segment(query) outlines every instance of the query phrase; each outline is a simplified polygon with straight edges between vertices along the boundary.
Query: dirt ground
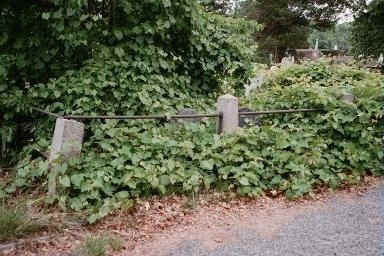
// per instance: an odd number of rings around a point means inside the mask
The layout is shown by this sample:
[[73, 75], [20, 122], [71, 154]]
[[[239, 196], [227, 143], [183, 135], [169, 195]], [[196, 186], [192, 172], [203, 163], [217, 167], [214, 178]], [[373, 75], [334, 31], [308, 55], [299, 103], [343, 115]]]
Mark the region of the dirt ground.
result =
[[0, 255], [72, 255], [73, 250], [87, 237], [107, 234], [119, 237], [124, 240], [124, 248], [119, 251], [110, 251], [109, 255], [127, 256], [144, 255], [167, 255], [176, 248], [186, 239], [203, 241], [202, 246], [210, 250], [214, 250], [224, 244], [236, 242], [237, 237], [233, 235], [233, 230], [240, 227], [257, 229], [259, 234], [267, 239], [272, 237], [287, 223], [303, 212], [313, 211], [326, 207], [326, 201], [336, 197], [341, 197], [347, 200], [352, 200], [365, 192], [382, 184], [383, 180], [379, 178], [367, 177], [362, 185], [354, 186], [348, 186], [332, 192], [327, 189], [319, 189], [311, 196], [295, 201], [286, 200], [283, 196], [273, 193], [256, 199], [240, 198], [230, 193], [209, 193], [201, 195], [195, 200], [186, 196], [172, 196], [138, 201], [135, 207], [126, 211], [119, 211], [94, 225], [89, 225], [85, 223], [83, 218], [75, 214], [62, 213], [56, 210], [45, 212], [57, 228], [49, 229], [32, 237], [0, 244]]

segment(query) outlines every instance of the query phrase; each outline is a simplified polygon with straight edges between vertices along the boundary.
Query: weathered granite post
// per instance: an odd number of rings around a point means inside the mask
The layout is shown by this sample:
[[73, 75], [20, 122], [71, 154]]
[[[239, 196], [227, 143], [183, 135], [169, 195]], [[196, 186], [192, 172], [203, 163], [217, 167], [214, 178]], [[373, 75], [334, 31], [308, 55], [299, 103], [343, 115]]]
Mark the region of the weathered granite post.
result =
[[354, 95], [348, 92], [343, 92], [343, 95], [342, 93], [341, 99], [344, 103], [349, 104], [353, 104], [355, 99]]
[[69, 120], [61, 118], [57, 118], [56, 121], [53, 139], [50, 152], [49, 160], [51, 168], [51, 174], [49, 175], [48, 192], [49, 195], [54, 195], [56, 192], [56, 182], [57, 172], [56, 168], [59, 161], [63, 161], [68, 160], [71, 158], [79, 156], [81, 151], [84, 134], [84, 124], [73, 120]]
[[220, 126], [220, 120], [218, 123], [217, 128], [218, 132], [226, 134], [232, 133], [236, 131], [239, 126], [239, 118], [238, 99], [231, 95], [227, 94], [218, 98], [217, 107], [217, 112], [222, 114], [221, 127]]

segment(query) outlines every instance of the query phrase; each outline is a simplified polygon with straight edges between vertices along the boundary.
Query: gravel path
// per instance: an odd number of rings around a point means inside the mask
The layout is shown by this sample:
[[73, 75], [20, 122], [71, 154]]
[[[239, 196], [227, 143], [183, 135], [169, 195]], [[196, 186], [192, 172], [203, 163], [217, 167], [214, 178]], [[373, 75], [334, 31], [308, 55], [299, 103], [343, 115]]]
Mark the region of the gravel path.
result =
[[215, 246], [209, 246], [205, 237], [192, 236], [184, 235], [173, 248], [159, 250], [161, 255], [176, 256], [238, 256], [255, 256], [259, 255], [266, 256], [321, 256], [373, 256], [384, 255], [382, 248], [384, 235], [383, 215], [384, 211], [384, 185], [380, 185], [359, 196], [355, 195], [350, 197], [336, 196], [323, 203], [310, 206], [299, 209], [290, 209], [286, 211], [279, 209], [270, 212], [265, 216], [256, 216], [247, 220], [243, 224], [228, 228], [220, 227], [221, 231], [215, 231], [218, 237]]

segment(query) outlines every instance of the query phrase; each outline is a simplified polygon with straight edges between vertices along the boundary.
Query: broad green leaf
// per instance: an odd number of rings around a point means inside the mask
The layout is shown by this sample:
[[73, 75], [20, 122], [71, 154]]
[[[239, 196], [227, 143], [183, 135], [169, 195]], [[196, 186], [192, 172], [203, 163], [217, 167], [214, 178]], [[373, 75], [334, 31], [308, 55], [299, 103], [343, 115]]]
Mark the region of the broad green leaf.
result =
[[244, 186], [249, 186], [249, 184], [250, 186], [249, 181], [247, 177], [242, 177], [239, 179], [239, 183]]
[[200, 165], [201, 167], [202, 168], [208, 170], [213, 170], [214, 164], [214, 160], [210, 159], [212, 160], [207, 160], [201, 161]]
[[116, 39], [121, 40], [123, 38], [123, 34], [120, 30], [116, 30], [116, 28], [113, 32], [116, 38]]
[[71, 182], [70, 181], [69, 177], [66, 175], [64, 176], [59, 177], [59, 182], [61, 186], [66, 187], [70, 187]]

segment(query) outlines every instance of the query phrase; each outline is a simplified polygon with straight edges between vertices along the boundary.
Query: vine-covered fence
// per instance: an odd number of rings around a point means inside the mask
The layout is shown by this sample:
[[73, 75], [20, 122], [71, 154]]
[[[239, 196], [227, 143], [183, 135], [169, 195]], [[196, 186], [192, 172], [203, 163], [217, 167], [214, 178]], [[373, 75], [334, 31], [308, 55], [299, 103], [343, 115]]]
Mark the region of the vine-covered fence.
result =
[[[56, 118], [56, 122], [52, 142], [49, 158], [52, 170], [50, 171], [55, 172], [54, 163], [60, 158], [66, 160], [79, 156], [81, 151], [84, 135], [85, 126], [82, 120], [99, 119], [139, 120], [165, 120], [188, 119], [211, 118], [216, 118], [217, 134], [229, 134], [235, 132], [239, 127], [239, 121], [242, 116], [255, 116], [269, 114], [283, 114], [305, 112], [317, 112], [321, 109], [300, 109], [278, 110], [270, 110], [251, 112], [240, 112], [239, 107], [238, 98], [228, 94], [218, 98], [217, 105], [217, 109], [216, 113], [200, 114], [174, 115], [156, 115], [134, 116], [121, 116], [117, 115], [113, 116], [95, 115], [75, 115], [63, 116], [34, 107], [31, 109], [50, 116]], [[48, 190], [51, 195], [56, 194], [56, 175], [50, 175], [49, 187]]]

